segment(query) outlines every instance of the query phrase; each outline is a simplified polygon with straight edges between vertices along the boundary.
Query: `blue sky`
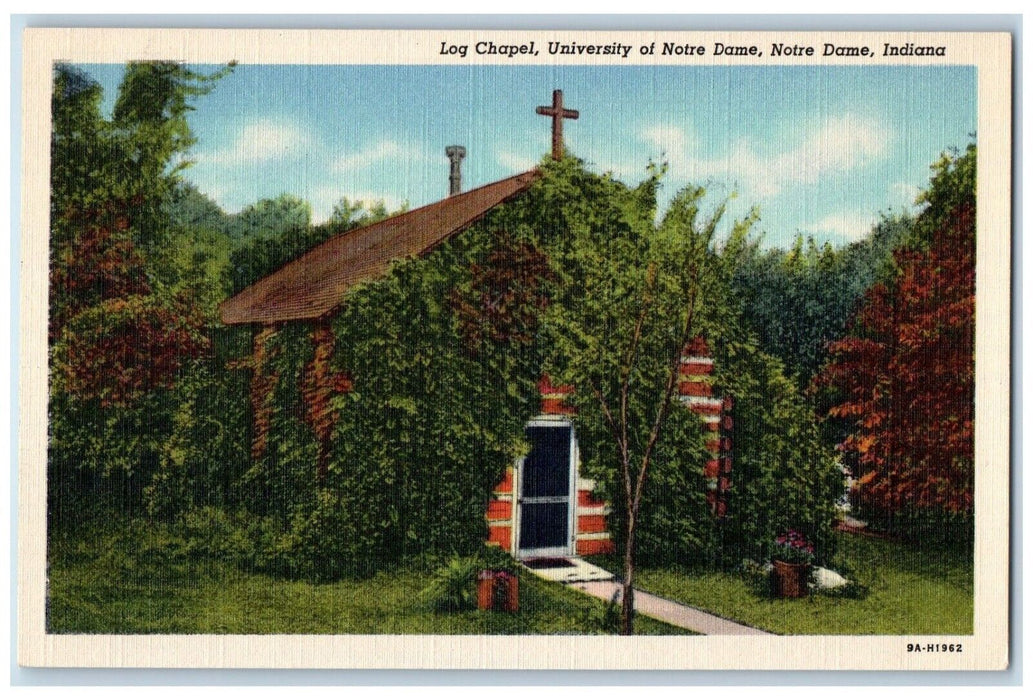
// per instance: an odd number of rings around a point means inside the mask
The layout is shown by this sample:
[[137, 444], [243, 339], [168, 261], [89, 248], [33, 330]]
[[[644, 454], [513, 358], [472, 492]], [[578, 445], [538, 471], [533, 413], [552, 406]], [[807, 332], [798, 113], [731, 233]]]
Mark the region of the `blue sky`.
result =
[[[707, 185], [711, 204], [734, 193], [729, 211], [733, 218], [759, 206], [765, 245], [785, 247], [799, 233], [840, 244], [862, 237], [882, 212], [907, 209], [928, 181], [930, 164], [948, 147], [963, 147], [977, 127], [976, 73], [973, 67], [605, 66], [384, 66], [240, 65], [197, 103], [190, 122], [198, 138], [186, 176], [230, 213], [262, 198], [291, 193], [311, 202], [314, 222], [326, 219], [341, 196], [418, 207], [446, 196], [448, 179], [447, 144], [465, 145], [464, 188], [469, 189], [531, 168], [550, 150], [550, 120], [535, 114], [535, 106], [550, 103], [553, 88], [563, 89], [566, 106], [580, 111], [580, 119], [565, 123], [566, 147], [598, 171], [612, 171], [626, 183], [638, 182], [651, 158], [670, 163], [663, 194], [666, 199], [688, 182]], [[121, 76], [121, 66], [84, 66], [104, 87], [110, 104]]]

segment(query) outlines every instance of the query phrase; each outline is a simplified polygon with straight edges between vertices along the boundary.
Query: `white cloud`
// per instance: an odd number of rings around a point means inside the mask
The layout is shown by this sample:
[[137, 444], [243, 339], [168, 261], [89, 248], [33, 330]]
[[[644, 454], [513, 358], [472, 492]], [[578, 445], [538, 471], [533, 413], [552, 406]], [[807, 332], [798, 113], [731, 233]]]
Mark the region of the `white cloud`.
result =
[[497, 161], [509, 169], [516, 171], [526, 171], [532, 169], [538, 164], [536, 160], [529, 156], [509, 151], [497, 151]]
[[[375, 163], [387, 160], [400, 160], [425, 162], [433, 159], [425, 149], [418, 146], [401, 144], [393, 140], [388, 139], [366, 146], [360, 151], [341, 155], [331, 165], [331, 172], [346, 172], [363, 170]], [[444, 160], [443, 150], [438, 160]]]
[[302, 156], [312, 148], [312, 138], [297, 126], [290, 123], [263, 119], [243, 127], [232, 144], [227, 148], [197, 155], [199, 161], [222, 165], [236, 165], [251, 164]]
[[643, 129], [639, 135], [643, 141], [657, 148], [670, 159], [688, 159], [690, 145], [694, 145], [694, 140], [679, 126], [668, 124], [657, 124]]
[[645, 142], [664, 152], [664, 159], [668, 161], [671, 175], [676, 181], [725, 180], [738, 185], [746, 195], [757, 198], [772, 197], [781, 193], [792, 184], [809, 184], [868, 165], [886, 154], [893, 135], [888, 127], [872, 119], [847, 114], [824, 120], [802, 134], [801, 138], [794, 143], [785, 142], [780, 150], [760, 149], [757, 143], [743, 140], [731, 145], [723, 155], [707, 158], [693, 157], [696, 141], [681, 128], [671, 125], [656, 125], [643, 130], [638, 136]]
[[864, 237], [872, 228], [875, 224], [875, 215], [857, 212], [838, 212], [829, 215], [817, 221], [801, 227], [804, 233], [827, 234], [850, 241], [855, 241]]
[[367, 147], [358, 152], [345, 154], [337, 158], [332, 165], [332, 170], [336, 172], [342, 172], [361, 169], [377, 161], [400, 156], [404, 150], [396, 141], [386, 140]]
[[886, 152], [891, 136], [888, 128], [881, 124], [852, 115], [844, 115], [824, 121], [797, 145], [773, 154], [761, 154], [750, 144], [742, 142], [733, 147], [726, 162], [726, 167], [742, 181], [749, 184], [751, 191], [760, 196], [771, 196], [779, 193], [789, 184], [812, 184], [823, 178], [850, 171], [874, 161]]
[[895, 199], [903, 200], [904, 204], [908, 206], [914, 205], [917, 198], [921, 192], [921, 188], [913, 184], [905, 182], [895, 182], [890, 185], [889, 189]]

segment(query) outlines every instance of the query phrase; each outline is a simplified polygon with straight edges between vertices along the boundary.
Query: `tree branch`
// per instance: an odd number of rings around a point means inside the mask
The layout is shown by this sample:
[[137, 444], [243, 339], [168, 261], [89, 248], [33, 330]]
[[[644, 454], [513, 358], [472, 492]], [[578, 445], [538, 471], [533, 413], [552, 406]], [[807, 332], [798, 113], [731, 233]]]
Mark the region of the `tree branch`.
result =
[[632, 515], [637, 513], [641, 500], [642, 490], [652, 453], [669, 412], [671, 398], [677, 382], [683, 350], [688, 341], [692, 330], [700, 277], [700, 265], [693, 265], [693, 274], [686, 306], [685, 319], [678, 343], [673, 352], [664, 391], [657, 409], [657, 413], [642, 457], [640, 469], [633, 494]]
[[656, 265], [651, 263], [647, 271], [645, 292], [627, 353], [620, 370], [620, 423], [624, 446], [628, 445], [628, 422], [627, 418], [628, 400], [630, 392], [630, 377], [641, 340], [644, 323], [653, 299], [652, 293], [656, 278]]
[[619, 456], [625, 484], [625, 491], [630, 505], [633, 495], [629, 470], [630, 460], [628, 454], [628, 446], [626, 438], [626, 426], [618, 426], [614, 418], [603, 393], [590, 379], [589, 386], [599, 405], [617, 443]]

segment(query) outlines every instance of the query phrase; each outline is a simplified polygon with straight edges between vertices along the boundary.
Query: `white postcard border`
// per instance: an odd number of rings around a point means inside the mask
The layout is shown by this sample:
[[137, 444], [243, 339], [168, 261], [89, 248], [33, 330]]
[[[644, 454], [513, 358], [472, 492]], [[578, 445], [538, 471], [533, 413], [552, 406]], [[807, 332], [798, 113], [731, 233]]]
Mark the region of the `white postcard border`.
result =
[[[19, 663], [28, 666], [178, 668], [630, 669], [991, 670], [1006, 668], [1008, 657], [1008, 584], [1010, 377], [1011, 42], [1009, 34], [934, 32], [675, 32], [435, 30], [288, 30], [102, 29], [30, 29], [24, 34], [23, 77], [21, 333], [18, 612]], [[434, 53], [441, 41], [495, 41], [502, 43], [555, 39], [647, 45], [668, 36], [679, 42], [769, 43], [773, 40], [818, 45], [827, 40], [850, 45], [917, 42], [947, 46], [947, 57], [875, 58], [863, 65], [975, 65], [978, 72], [979, 134], [977, 248], [976, 514], [975, 622], [973, 636], [697, 637], [384, 636], [54, 635], [44, 633], [45, 585], [46, 307], [51, 69], [54, 60], [108, 62], [171, 58], [193, 62], [429, 64], [450, 60]], [[688, 65], [686, 58], [641, 55], [592, 58], [592, 65]], [[964, 655], [907, 654], [905, 642], [966, 643]], [[531, 57], [468, 56], [467, 64], [529, 65]], [[795, 57], [790, 65], [859, 65], [855, 58]], [[743, 58], [696, 56], [690, 65], [738, 65]], [[537, 63], [585, 64], [582, 56], [538, 57]], [[788, 64], [769, 57], [749, 60], [754, 65]]]

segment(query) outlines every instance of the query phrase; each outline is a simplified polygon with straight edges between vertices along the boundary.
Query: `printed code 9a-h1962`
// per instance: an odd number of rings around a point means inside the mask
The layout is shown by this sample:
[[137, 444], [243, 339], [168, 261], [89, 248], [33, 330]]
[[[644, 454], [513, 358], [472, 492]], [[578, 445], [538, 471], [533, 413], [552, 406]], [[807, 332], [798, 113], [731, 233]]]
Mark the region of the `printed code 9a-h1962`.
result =
[[907, 652], [928, 652], [933, 653], [937, 652], [958, 653], [963, 653], [963, 643], [907, 643]]

